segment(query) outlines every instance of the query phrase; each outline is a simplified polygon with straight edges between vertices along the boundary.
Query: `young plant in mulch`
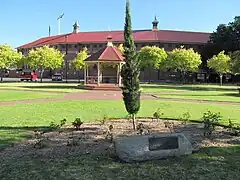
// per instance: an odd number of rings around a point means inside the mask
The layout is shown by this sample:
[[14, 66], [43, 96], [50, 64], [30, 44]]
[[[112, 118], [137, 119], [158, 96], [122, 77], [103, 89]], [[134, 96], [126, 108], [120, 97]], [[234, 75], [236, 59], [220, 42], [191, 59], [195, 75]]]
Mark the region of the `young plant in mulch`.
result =
[[53, 122], [50, 122], [49, 126], [50, 130], [50, 131], [54, 131], [60, 128], [60, 125]]
[[180, 121], [182, 121], [182, 124], [185, 125], [187, 124], [187, 121], [188, 123], [191, 117], [190, 113], [188, 112], [185, 113], [183, 113], [182, 117], [179, 118]]
[[227, 129], [230, 135], [233, 136], [240, 136], [240, 126], [236, 126], [232, 121], [233, 120], [229, 119], [228, 129]]
[[37, 141], [36, 142], [33, 147], [37, 149], [41, 149], [47, 147], [47, 142], [45, 142], [49, 140], [47, 136], [46, 138], [44, 135], [46, 133], [39, 131], [34, 131], [35, 134], [34, 134]]
[[102, 120], [100, 120], [100, 125], [105, 125], [106, 121], [110, 120], [108, 119], [110, 118], [106, 115], [104, 115]]
[[150, 128], [142, 123], [139, 123], [137, 126], [137, 128], [138, 134], [142, 135], [146, 135], [150, 133]]
[[113, 125], [109, 125], [106, 133], [105, 139], [111, 141], [109, 142], [113, 142]]
[[157, 121], [164, 115], [163, 111], [162, 113], [160, 108], [158, 108], [156, 112], [153, 113], [153, 119], [152, 120], [156, 119]]
[[72, 124], [77, 131], [79, 131], [81, 127], [81, 126], [83, 123], [83, 121], [81, 121], [81, 118], [76, 118], [72, 123]]
[[164, 123], [166, 129], [167, 127], [172, 134], [174, 131], [174, 122], [166, 121]]
[[204, 113], [202, 119], [202, 120], [204, 124], [204, 136], [211, 136], [214, 131], [216, 126], [218, 125], [221, 120], [222, 117], [221, 117], [220, 113], [214, 113], [210, 111], [208, 111]]

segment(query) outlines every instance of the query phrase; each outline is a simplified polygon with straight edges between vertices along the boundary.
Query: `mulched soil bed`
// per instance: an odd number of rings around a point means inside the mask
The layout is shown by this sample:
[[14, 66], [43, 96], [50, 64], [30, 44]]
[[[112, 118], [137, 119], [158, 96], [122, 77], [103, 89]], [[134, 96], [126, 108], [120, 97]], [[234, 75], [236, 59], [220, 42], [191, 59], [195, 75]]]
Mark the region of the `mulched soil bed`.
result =
[[[30, 139], [3, 150], [0, 155], [0, 159], [16, 158], [24, 156], [32, 157], [51, 158], [55, 158], [63, 155], [72, 154], [84, 155], [85, 154], [100, 154], [113, 153], [113, 146], [110, 141], [105, 139], [107, 128], [108, 130], [109, 125], [113, 125], [113, 135], [114, 137], [134, 135], [138, 133], [132, 131], [132, 125], [131, 121], [127, 120], [114, 120], [110, 121], [107, 121], [103, 126], [98, 123], [84, 123], [81, 127], [81, 131], [76, 131], [71, 127], [65, 127], [58, 132], [50, 132], [43, 135], [44, 139], [42, 142], [44, 146], [43, 148], [34, 148], [34, 145], [37, 141], [37, 139]], [[189, 140], [192, 144], [195, 150], [197, 150], [203, 147], [214, 146], [227, 146], [235, 144], [240, 144], [240, 137], [230, 136], [226, 129], [218, 127], [211, 137], [203, 137], [203, 125], [201, 124], [189, 123], [185, 125], [178, 121], [174, 121], [174, 132], [180, 133], [184, 133]], [[138, 120], [138, 123], [142, 123], [150, 128], [150, 133], [169, 133], [169, 129], [164, 127], [164, 121], [160, 120], [159, 121], [155, 120], [153, 121], [149, 119], [147, 120]], [[31, 131], [30, 133], [34, 135], [36, 132]]]

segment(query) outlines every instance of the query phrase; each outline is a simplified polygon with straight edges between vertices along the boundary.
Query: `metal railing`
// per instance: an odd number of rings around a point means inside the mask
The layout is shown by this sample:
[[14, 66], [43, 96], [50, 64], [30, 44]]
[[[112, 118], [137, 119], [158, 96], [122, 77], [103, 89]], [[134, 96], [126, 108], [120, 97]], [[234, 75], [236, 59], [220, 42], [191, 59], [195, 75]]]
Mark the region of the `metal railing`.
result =
[[[109, 84], [107, 83], [112, 84], [117, 84], [118, 82], [118, 78], [115, 76], [101, 76], [99, 77], [99, 81], [100, 83]], [[97, 84], [98, 82], [98, 77], [96, 76], [88, 76], [86, 79], [86, 83], [89, 84]]]

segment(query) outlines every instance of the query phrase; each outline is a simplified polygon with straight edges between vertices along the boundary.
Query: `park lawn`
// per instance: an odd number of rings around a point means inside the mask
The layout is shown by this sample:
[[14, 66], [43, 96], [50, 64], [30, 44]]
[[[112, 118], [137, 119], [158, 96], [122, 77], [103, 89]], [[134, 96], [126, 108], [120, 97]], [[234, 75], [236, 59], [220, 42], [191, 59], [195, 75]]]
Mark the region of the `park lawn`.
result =
[[82, 89], [78, 89], [79, 84], [75, 83], [44, 83], [26, 82], [20, 82], [18, 83], [1, 83], [0, 86], [0, 91], [1, 89], [10, 90], [23, 90], [40, 91], [58, 92], [67, 92], [65, 93], [77, 92], [86, 91]]
[[[24, 139], [28, 137], [28, 130], [31, 130], [49, 126], [50, 122], [59, 123], [63, 118], [67, 118], [67, 123], [70, 124], [75, 118], [80, 117], [84, 122], [91, 121], [100, 120], [106, 115], [112, 118], [124, 118], [127, 114], [122, 101], [103, 101], [98, 100], [94, 101], [67, 101], [32, 104], [5, 106], [0, 107], [0, 135], [5, 144], [12, 144], [20, 139]], [[223, 117], [221, 124], [228, 124], [228, 118], [232, 119], [233, 123], [240, 124], [240, 106], [236, 105], [212, 104], [207, 104], [183, 102], [175, 102], [155, 100], [146, 100], [142, 102], [142, 106], [138, 116], [141, 117], [152, 117], [152, 114], [159, 108], [164, 113], [164, 117], [171, 118], [179, 118], [184, 112], [190, 112], [192, 120], [200, 120], [204, 112], [208, 110], [215, 112], [220, 112]]]
[[112, 179], [119, 180], [126, 179], [133, 180], [137, 179], [146, 180], [152, 179], [165, 180], [184, 180], [188, 179], [203, 180], [215, 179], [220, 180], [229, 180], [238, 179], [240, 176], [240, 146], [239, 146], [219, 147], [211, 147], [202, 149], [199, 153], [190, 155], [185, 157], [175, 158], [170, 158], [163, 160], [158, 160], [139, 163], [121, 163], [113, 159], [106, 155], [82, 155], [69, 151], [69, 153], [63, 153], [57, 156], [53, 153], [51, 154], [51, 158], [35, 155], [29, 155], [29, 153], [17, 155], [11, 154], [4, 154], [0, 164], [0, 180], [19, 179], [37, 179], [41, 180], [50, 179], [63, 179], [67, 180], [74, 179], [91, 180], [95, 179], [100, 180]]
[[178, 84], [141, 84], [142, 90], [144, 92], [170, 92], [189, 91], [221, 91], [226, 92], [226, 91], [234, 93], [238, 93], [237, 86], [233, 85], [227, 85], [221, 86], [217, 85], [199, 84], [193, 84], [189, 85], [189, 84], [184, 85]]
[[34, 92], [18, 91], [14, 91], [8, 90], [8, 91], [0, 89], [0, 102], [10, 101], [25, 100], [41, 99], [54, 98], [62, 97], [63, 95], [64, 94], [56, 93], [38, 92]]
[[170, 98], [185, 99], [202, 100], [219, 101], [239, 102], [240, 102], [240, 95], [238, 92], [220, 91], [188, 91], [186, 92], [177, 93], [161, 94], [156, 94], [155, 96], [162, 98]]

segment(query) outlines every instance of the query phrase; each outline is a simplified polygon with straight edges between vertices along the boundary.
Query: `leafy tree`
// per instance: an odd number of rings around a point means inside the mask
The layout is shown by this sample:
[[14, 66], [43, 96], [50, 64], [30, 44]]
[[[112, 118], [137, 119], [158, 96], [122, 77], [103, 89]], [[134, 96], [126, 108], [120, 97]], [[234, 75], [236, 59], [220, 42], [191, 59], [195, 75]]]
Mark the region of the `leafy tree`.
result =
[[1, 78], [1, 82], [3, 81], [3, 77], [4, 73], [7, 68], [16, 67], [17, 65], [21, 60], [23, 56], [22, 57], [22, 53], [18, 52], [14, 49], [13, 50], [10, 46], [6, 45], [0, 45], [0, 62]]
[[29, 54], [28, 55], [28, 62], [31, 68], [37, 69], [40, 70], [40, 75], [41, 81], [42, 83], [42, 77], [45, 69], [50, 68], [48, 69], [53, 69], [61, 67], [63, 65], [64, 57], [63, 59], [64, 55], [58, 50], [53, 48], [51, 48], [48, 46], [42, 46], [44, 47], [40, 47], [35, 50], [34, 49], [30, 50]]
[[231, 63], [231, 69], [233, 73], [238, 74], [240, 73], [240, 50], [236, 51], [232, 52], [234, 53], [230, 53]]
[[124, 53], [124, 48], [123, 44], [121, 44], [117, 47], [121, 53]]
[[240, 50], [240, 33], [239, 35], [240, 29], [240, 16], [236, 16], [233, 22], [229, 22], [226, 26], [226, 24], [221, 24], [217, 27], [216, 31], [211, 34], [210, 39], [208, 43], [205, 47], [203, 51], [203, 55], [208, 59], [212, 57], [214, 55], [219, 53], [224, 50], [226, 53], [233, 52], [237, 50]]
[[[167, 55], [166, 51], [162, 48], [157, 47], [155, 46], [151, 47], [149, 46], [145, 46], [147, 47], [143, 47], [138, 53], [138, 56], [141, 63], [140, 64], [141, 69], [148, 69], [149, 73], [149, 79], [151, 76], [151, 71], [153, 68], [159, 70], [162, 66], [162, 62], [166, 60], [167, 56]], [[150, 83], [150, 78], [149, 81]]]
[[164, 63], [164, 68], [178, 71], [180, 72], [182, 76], [183, 82], [185, 82], [185, 76], [186, 72], [196, 72], [201, 64], [201, 55], [193, 50], [192, 48], [188, 49], [187, 49], [182, 46], [179, 48], [177, 48], [169, 52], [166, 61], [162, 62]]
[[130, 11], [130, 7], [129, 0], [127, 0], [126, 5], [126, 15], [125, 19], [124, 38], [125, 39], [124, 46], [124, 51], [125, 63], [123, 66], [121, 73], [123, 80], [123, 86], [122, 90], [123, 98], [126, 110], [132, 118], [133, 125], [133, 129], [136, 130], [135, 119], [135, 117], [138, 112], [140, 108], [140, 82], [139, 78], [140, 72], [140, 64], [136, 52], [132, 31], [132, 27]]
[[85, 61], [85, 60], [88, 56], [87, 48], [85, 48], [79, 52], [76, 57], [72, 62], [73, 67], [75, 67], [75, 69], [80, 70], [84, 68], [86, 64]]
[[208, 67], [215, 70], [219, 75], [220, 79], [220, 85], [222, 85], [222, 78], [224, 73], [229, 73], [230, 71], [230, 58], [227, 54], [226, 56], [224, 51], [221, 51], [218, 55], [214, 55], [211, 59], [208, 60]]

